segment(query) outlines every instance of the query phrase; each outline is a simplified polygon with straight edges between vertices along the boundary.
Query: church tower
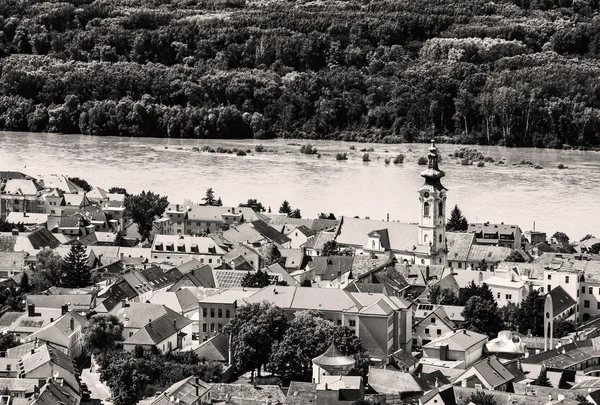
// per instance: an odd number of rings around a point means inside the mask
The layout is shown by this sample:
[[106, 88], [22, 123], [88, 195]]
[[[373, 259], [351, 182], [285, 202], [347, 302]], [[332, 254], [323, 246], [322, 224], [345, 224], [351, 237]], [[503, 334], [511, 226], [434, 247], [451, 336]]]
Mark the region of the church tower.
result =
[[446, 241], [445, 236], [446, 214], [446, 193], [447, 189], [441, 184], [441, 178], [446, 175], [438, 166], [438, 151], [433, 140], [429, 149], [427, 169], [421, 172], [421, 176], [425, 179], [425, 184], [418, 190], [420, 205], [420, 215], [418, 235], [418, 242], [420, 246], [429, 247], [430, 264], [441, 265], [446, 265]]

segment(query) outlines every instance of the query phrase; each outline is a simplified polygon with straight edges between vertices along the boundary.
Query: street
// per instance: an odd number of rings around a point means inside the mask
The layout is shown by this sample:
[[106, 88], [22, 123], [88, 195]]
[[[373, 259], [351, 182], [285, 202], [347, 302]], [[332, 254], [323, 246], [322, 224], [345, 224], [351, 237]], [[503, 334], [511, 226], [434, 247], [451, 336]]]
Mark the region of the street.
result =
[[81, 379], [88, 387], [90, 391], [90, 399], [98, 399], [102, 401], [111, 396], [110, 389], [104, 384], [100, 381], [98, 373], [90, 372], [90, 368], [82, 368]]

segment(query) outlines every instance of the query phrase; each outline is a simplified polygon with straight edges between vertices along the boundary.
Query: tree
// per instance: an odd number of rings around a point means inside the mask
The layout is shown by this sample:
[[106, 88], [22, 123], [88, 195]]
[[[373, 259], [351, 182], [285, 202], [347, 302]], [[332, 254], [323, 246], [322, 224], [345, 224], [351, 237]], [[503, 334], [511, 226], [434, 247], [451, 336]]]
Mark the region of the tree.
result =
[[576, 394], [575, 400], [577, 401], [577, 405], [594, 405], [589, 401], [587, 400], [586, 396], [579, 394], [577, 396]]
[[510, 262], [516, 262], [523, 263], [525, 262], [525, 258], [516, 250], [512, 250], [505, 260], [505, 261]]
[[137, 224], [139, 232], [142, 238], [142, 242], [148, 239], [149, 236], [152, 229], [152, 224], [155, 218], [162, 216], [169, 203], [166, 196], [161, 197], [161, 196], [150, 191], [142, 191], [142, 193], [138, 195], [130, 195], [125, 198], [125, 207], [127, 212], [131, 217], [133, 222]]
[[267, 272], [259, 270], [254, 273], [248, 272], [244, 276], [241, 282], [241, 287], [254, 288], [262, 288], [267, 286], [271, 284], [271, 281]]
[[332, 213], [327, 214], [322, 212], [318, 215], [319, 220], [320, 219], [326, 219], [335, 220], [336, 218], [334, 214]]
[[280, 207], [278, 212], [283, 214], [287, 214], [289, 216], [292, 212], [293, 210], [290, 204], [287, 200], [284, 200]]
[[282, 309], [266, 302], [243, 305], [237, 309], [234, 317], [227, 326], [225, 333], [231, 334], [234, 365], [239, 372], [252, 372], [252, 379], [254, 375], [254, 371], [258, 371], [259, 377], [262, 366], [268, 362], [273, 349], [273, 345], [282, 340], [289, 325], [285, 313]]
[[121, 194], [126, 196], [130, 195], [129, 194], [125, 188], [119, 187], [111, 187], [110, 189], [109, 187], [108, 193], [115, 194]]
[[77, 177], [69, 177], [69, 180], [77, 186], [84, 190], [86, 192], [90, 192], [93, 188], [87, 181], [81, 178]]
[[322, 252], [322, 256], [335, 256], [340, 255], [340, 248], [336, 240], [331, 240], [324, 243]]
[[289, 379], [309, 380], [312, 368], [312, 359], [322, 354], [328, 349], [333, 341], [341, 352], [351, 357], [364, 351], [362, 344], [352, 331], [346, 327], [337, 327], [331, 321], [325, 320], [319, 312], [313, 311], [301, 311], [296, 313], [284, 337], [275, 347], [269, 362], [269, 370], [283, 378]]
[[42, 292], [50, 287], [59, 285], [63, 269], [63, 262], [61, 257], [53, 250], [49, 248], [44, 248], [37, 253], [37, 263], [31, 279], [34, 292]]
[[29, 277], [27, 273], [27, 271], [23, 271], [21, 276], [20, 287], [20, 291], [24, 293], [29, 292], [31, 286], [30, 285]]
[[464, 404], [474, 403], [476, 405], [497, 405], [497, 402], [494, 396], [490, 394], [487, 394], [483, 391], [478, 391], [473, 393], [468, 397], [464, 400]]
[[439, 285], [436, 284], [430, 288], [429, 295], [429, 300], [432, 304], [447, 305], [460, 305], [460, 301], [457, 295], [452, 289], [448, 288], [441, 289]]
[[465, 320], [464, 324], [464, 328], [480, 333], [486, 334], [492, 338], [496, 337], [498, 333], [504, 328], [503, 322], [499, 314], [497, 304], [495, 300], [486, 300], [479, 296], [472, 296], [466, 303], [462, 314]]
[[591, 234], [586, 234], [582, 239], [581, 237], [580, 242], [583, 242], [587, 240], [595, 238], [596, 237]]
[[351, 403], [353, 404], [350, 405], [385, 405], [385, 403], [380, 400], [372, 398], [373, 397], [364, 397], [362, 398], [357, 400]]
[[488, 265], [484, 258], [482, 259], [478, 266], [477, 270], [480, 271], [487, 271], [488, 267]]
[[481, 297], [483, 300], [496, 302], [492, 292], [487, 284], [483, 283], [479, 286], [474, 283], [474, 281], [471, 281], [464, 290], [464, 291], [461, 297], [461, 301], [464, 305], [471, 297], [476, 296]]
[[119, 230], [116, 234], [114, 244], [115, 246], [124, 247], [128, 246], [128, 244], [125, 238], [125, 233], [121, 230]]
[[548, 377], [547, 378], [547, 373], [545, 368], [544, 367], [538, 376], [531, 384], [533, 385], [545, 387], [552, 387], [552, 385]]
[[596, 243], [592, 245], [591, 245], [589, 249], [588, 250], [589, 253], [594, 254], [599, 254], [600, 252], [600, 243]]
[[289, 215], [290, 218], [294, 218], [301, 219], [302, 217], [300, 209], [294, 209]]
[[450, 217], [446, 225], [446, 231], [451, 232], [466, 232], [468, 228], [468, 220], [462, 215], [461, 211], [456, 204], [451, 212]]
[[88, 263], [89, 258], [86, 254], [86, 247], [79, 243], [75, 243], [70, 250], [63, 262], [63, 267], [64, 271], [63, 275], [62, 284], [67, 287], [75, 288], [86, 287], [90, 285], [91, 279]]
[[14, 333], [10, 332], [7, 332], [0, 334], [0, 351], [5, 353], [7, 349], [18, 346], [22, 343], [21, 342], [20, 340]]
[[516, 324], [518, 331], [525, 334], [529, 331], [535, 336], [543, 336], [543, 320], [545, 296], [541, 294], [538, 290], [533, 290], [522, 301], [516, 315]]
[[553, 323], [553, 334], [554, 338], [558, 338], [559, 339], [571, 333], [576, 331], [576, 327], [574, 323], [570, 321], [564, 320], [560, 320]]
[[254, 211], [259, 212], [265, 212], [266, 210], [262, 203], [261, 203], [256, 199], [248, 199], [246, 203], [241, 203], [240, 202], [239, 207], [248, 207], [253, 209]]
[[570, 239], [565, 233], [561, 232], [555, 232], [552, 237], [560, 244], [564, 247], [568, 246]]
[[513, 302], [509, 302], [503, 307], [499, 308], [499, 314], [503, 321], [507, 329], [513, 329], [517, 324], [517, 319], [519, 308], [519, 306]]
[[203, 198], [204, 204], [202, 205], [209, 206], [222, 206], [222, 203], [220, 197], [217, 199], [215, 199], [215, 195], [213, 189], [209, 187], [206, 191], [205, 197]]
[[96, 353], [114, 349], [116, 343], [122, 341], [123, 325], [121, 321], [115, 316], [111, 314], [98, 314], [91, 317], [87, 326], [84, 327], [83, 331], [83, 340], [85, 349], [89, 353]]

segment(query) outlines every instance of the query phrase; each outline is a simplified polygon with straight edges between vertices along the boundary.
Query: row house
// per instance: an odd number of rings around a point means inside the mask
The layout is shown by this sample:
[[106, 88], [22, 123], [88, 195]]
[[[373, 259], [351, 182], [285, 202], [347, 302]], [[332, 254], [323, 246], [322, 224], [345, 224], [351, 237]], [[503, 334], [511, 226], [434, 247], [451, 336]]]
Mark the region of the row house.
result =
[[185, 235], [156, 235], [153, 242], [151, 253], [153, 262], [168, 262], [178, 266], [192, 259], [196, 259], [202, 264], [207, 264], [212, 267], [219, 267], [222, 263], [222, 257], [226, 252], [217, 244], [213, 238], [207, 237], [200, 237]]
[[487, 245], [507, 247], [513, 249], [517, 249], [522, 247], [522, 232], [519, 226], [506, 224], [502, 223], [498, 224], [487, 223], [479, 223], [469, 224], [467, 231], [467, 233], [475, 235], [476, 243], [482, 245]]

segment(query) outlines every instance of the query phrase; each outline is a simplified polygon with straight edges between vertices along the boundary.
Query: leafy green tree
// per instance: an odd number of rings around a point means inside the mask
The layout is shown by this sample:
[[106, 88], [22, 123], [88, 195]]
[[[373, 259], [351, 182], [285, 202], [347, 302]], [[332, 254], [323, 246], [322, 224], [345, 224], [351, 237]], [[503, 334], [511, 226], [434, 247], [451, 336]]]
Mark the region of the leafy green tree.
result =
[[278, 212], [283, 214], [287, 214], [289, 216], [292, 212], [293, 210], [290, 204], [287, 200], [284, 200], [281, 205]]
[[561, 232], [555, 232], [552, 237], [560, 244], [564, 246], [567, 246], [569, 243], [570, 239], [565, 233]]
[[300, 209], [294, 209], [289, 215], [290, 218], [294, 218], [301, 219], [302, 217]]
[[239, 207], [248, 207], [253, 209], [254, 211], [259, 212], [265, 212], [266, 210], [262, 203], [260, 202], [256, 199], [248, 199], [246, 203], [241, 203], [240, 202]]
[[44, 248], [36, 254], [37, 262], [31, 280], [34, 292], [42, 292], [52, 286], [59, 286], [61, 277], [63, 270], [63, 261], [59, 254], [49, 248]]
[[340, 248], [336, 240], [331, 240], [326, 242], [325, 242], [324, 246], [323, 244], [322, 256], [336, 256], [340, 255]]
[[70, 250], [63, 262], [63, 273], [62, 284], [67, 287], [75, 288], [86, 287], [90, 285], [91, 281], [91, 275], [88, 263], [89, 258], [86, 254], [86, 247], [79, 243], [72, 245]]
[[451, 232], [466, 232], [468, 228], [468, 221], [463, 215], [460, 209], [455, 205], [451, 212], [450, 217], [446, 225], [446, 231]]
[[267, 272], [259, 270], [255, 272], [247, 272], [242, 279], [241, 284], [242, 287], [253, 288], [262, 288], [267, 286], [271, 284], [271, 281]]
[[285, 312], [280, 308], [265, 302], [245, 305], [238, 308], [234, 317], [227, 326], [225, 333], [231, 334], [234, 365], [239, 372], [251, 372], [252, 379], [256, 370], [260, 376], [261, 368], [268, 362], [275, 344], [282, 340], [289, 325]]
[[109, 187], [108, 193], [115, 194], [121, 194], [126, 196], [130, 195], [129, 194], [125, 188], [119, 187], [111, 187], [110, 189]]
[[69, 177], [69, 180], [77, 186], [84, 190], [86, 192], [87, 192], [91, 191], [93, 187], [85, 180], [81, 178], [77, 177]]
[[499, 332], [504, 329], [504, 325], [499, 313], [496, 301], [494, 300], [487, 300], [479, 296], [472, 296], [466, 303], [462, 313], [465, 320], [464, 325], [465, 328], [479, 333], [486, 334], [492, 338], [496, 337]]
[[562, 320], [554, 322], [553, 327], [553, 334], [554, 338], [561, 338], [571, 333], [576, 331], [576, 327], [574, 323], [570, 321], [565, 320]]
[[360, 341], [348, 328], [338, 331], [336, 326], [330, 321], [323, 319], [322, 315], [315, 311], [302, 311], [296, 313], [283, 339], [276, 344], [269, 362], [269, 370], [281, 377], [287, 379], [309, 380], [312, 368], [312, 359], [325, 352], [334, 340], [342, 353], [352, 357], [358, 353], [365, 352]]
[[484, 391], [477, 391], [466, 398], [463, 402], [465, 405], [471, 403], [478, 405], [497, 405], [497, 401], [493, 395], [485, 393]]
[[31, 286], [30, 284], [29, 277], [26, 271], [23, 271], [22, 274], [20, 282], [20, 288], [21, 292], [25, 293], [30, 291]]
[[10, 332], [7, 332], [0, 334], [0, 351], [5, 352], [7, 349], [18, 346], [21, 344], [20, 340], [14, 333]]
[[448, 288], [440, 289], [442, 288], [437, 284], [429, 288], [429, 300], [432, 304], [447, 305], [460, 305], [460, 301], [457, 295], [452, 289]]
[[147, 240], [151, 232], [154, 219], [161, 216], [167, 208], [169, 203], [166, 196], [161, 196], [150, 191], [143, 191], [138, 195], [130, 195], [125, 198], [125, 205], [126, 211], [131, 217], [134, 223], [138, 226], [138, 230], [141, 236], [143, 241]]
[[594, 243], [596, 244], [592, 244], [588, 250], [589, 253], [594, 254], [599, 254], [600, 252], [600, 243]]
[[318, 215], [319, 220], [320, 219], [326, 219], [335, 220], [336, 218], [334, 214], [332, 213], [327, 214], [322, 212]]
[[491, 290], [487, 284], [483, 283], [479, 286], [474, 283], [474, 281], [471, 281], [464, 290], [460, 298], [463, 305], [473, 296], [478, 296], [487, 301], [491, 301], [495, 302], [494, 296]]
[[516, 321], [516, 325], [520, 333], [527, 333], [530, 329], [533, 336], [543, 336], [543, 320], [545, 296], [536, 290], [532, 290], [520, 304], [519, 309], [517, 312]]
[[91, 317], [88, 324], [83, 331], [83, 340], [85, 349], [89, 353], [96, 353], [114, 349], [117, 342], [122, 341], [123, 325], [121, 321], [115, 316], [111, 314], [98, 314]]
[[506, 328], [509, 329], [514, 329], [517, 324], [517, 319], [519, 311], [519, 306], [513, 302], [509, 302], [503, 307], [499, 308], [499, 314], [503, 321]]
[[23, 293], [18, 289], [13, 286], [8, 286], [10, 287], [0, 289], [0, 310], [8, 310], [13, 311], [20, 312], [24, 311], [24, 301], [25, 297]]

